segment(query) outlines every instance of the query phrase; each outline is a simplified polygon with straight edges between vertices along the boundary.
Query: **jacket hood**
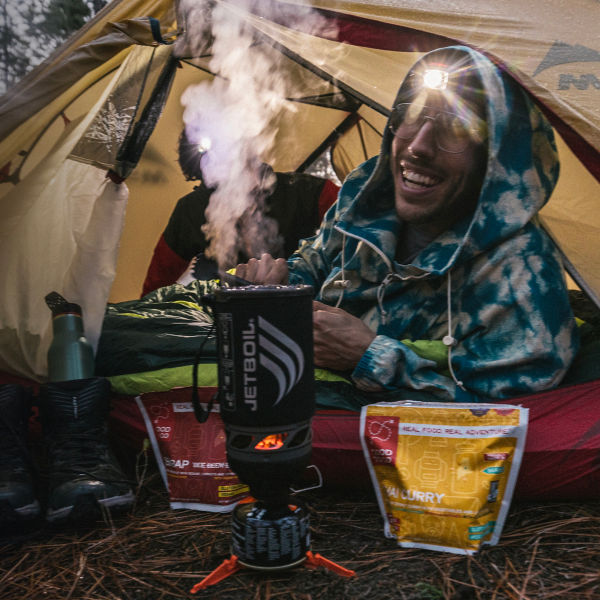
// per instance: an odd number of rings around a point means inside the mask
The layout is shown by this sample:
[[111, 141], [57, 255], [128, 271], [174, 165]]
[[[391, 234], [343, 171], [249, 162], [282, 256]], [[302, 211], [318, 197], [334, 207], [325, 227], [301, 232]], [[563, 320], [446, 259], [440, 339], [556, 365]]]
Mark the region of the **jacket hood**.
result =
[[[558, 179], [559, 165], [553, 131], [547, 120], [518, 84], [485, 56], [467, 47], [455, 46], [432, 51], [423, 56], [412, 68], [400, 87], [393, 106], [411, 101], [415, 95], [414, 76], [430, 65], [469, 65], [469, 77], [477, 79], [479, 91], [472, 100], [481, 104], [487, 127], [487, 167], [476, 208], [473, 213], [457, 222], [420, 252], [410, 265], [400, 265], [399, 271], [407, 270], [407, 275], [441, 274], [496, 245], [529, 223], [549, 199]], [[355, 197], [340, 217], [338, 227], [350, 233], [362, 230], [377, 236], [373, 223], [384, 219], [389, 223], [383, 238], [368, 240], [377, 244], [389, 258], [393, 260], [395, 240], [401, 225], [395, 214], [393, 188], [390, 169], [390, 151], [393, 135], [386, 125], [379, 156], [362, 164], [344, 183], [339, 197]]]

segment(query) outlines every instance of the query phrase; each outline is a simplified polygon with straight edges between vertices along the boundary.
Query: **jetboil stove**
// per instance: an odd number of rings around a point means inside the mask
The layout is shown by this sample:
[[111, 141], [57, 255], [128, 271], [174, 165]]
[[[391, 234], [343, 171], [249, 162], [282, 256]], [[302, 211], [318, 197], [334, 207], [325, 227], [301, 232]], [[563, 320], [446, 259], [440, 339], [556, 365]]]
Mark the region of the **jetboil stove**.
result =
[[324, 566], [348, 577], [355, 574], [310, 551], [309, 515], [302, 503], [290, 497], [290, 486], [299, 480], [310, 461], [312, 446], [311, 424], [315, 409], [312, 316], [312, 287], [304, 285], [286, 286], [249, 285], [242, 287], [221, 287], [205, 299], [214, 314], [217, 336], [220, 413], [225, 426], [227, 458], [230, 466], [242, 482], [249, 486], [251, 496], [237, 505], [232, 516], [232, 556], [192, 589], [193, 593], [217, 582], [243, 567], [267, 571], [287, 569], [302, 564], [309, 567]]

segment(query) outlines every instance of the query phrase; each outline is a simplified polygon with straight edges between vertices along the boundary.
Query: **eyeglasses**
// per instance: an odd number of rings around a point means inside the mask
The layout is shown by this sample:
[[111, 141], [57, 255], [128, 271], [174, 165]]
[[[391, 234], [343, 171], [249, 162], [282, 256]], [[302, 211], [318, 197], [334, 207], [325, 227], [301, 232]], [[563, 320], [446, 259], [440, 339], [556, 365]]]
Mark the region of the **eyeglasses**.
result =
[[414, 138], [427, 120], [432, 121], [436, 143], [440, 150], [451, 153], [459, 153], [464, 151], [471, 142], [480, 143], [486, 138], [486, 126], [484, 121], [475, 115], [468, 118], [449, 111], [439, 111], [418, 102], [402, 103], [395, 106], [390, 118], [388, 127], [393, 134], [401, 139], [408, 140]]

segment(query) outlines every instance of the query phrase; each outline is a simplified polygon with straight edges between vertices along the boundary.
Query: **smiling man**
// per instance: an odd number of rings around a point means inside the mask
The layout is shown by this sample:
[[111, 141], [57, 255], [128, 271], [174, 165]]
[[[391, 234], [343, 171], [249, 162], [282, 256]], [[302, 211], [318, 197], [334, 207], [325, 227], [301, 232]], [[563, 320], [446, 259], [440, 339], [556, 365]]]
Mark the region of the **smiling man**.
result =
[[[410, 235], [414, 229], [433, 239], [450, 227], [460, 218], [473, 212], [477, 204], [487, 162], [485, 107], [481, 100], [481, 86], [470, 69], [462, 66], [448, 79], [433, 79], [433, 89], [425, 83], [435, 75], [449, 71], [433, 68], [412, 72], [407, 86], [414, 98], [412, 102], [396, 103], [387, 127], [393, 135], [391, 146], [390, 166], [394, 187], [396, 213], [404, 224], [405, 234]], [[433, 65], [445, 68], [444, 64], [432, 61]]]
[[560, 258], [554, 245], [536, 222], [536, 214], [548, 200], [557, 181], [559, 167], [552, 129], [521, 87], [484, 56], [463, 46], [432, 51], [414, 65], [400, 88], [382, 140], [381, 153], [352, 172], [342, 186], [337, 203], [328, 211], [317, 235], [303, 243], [287, 261], [266, 256], [238, 266], [237, 274], [258, 283], [303, 283], [315, 286], [314, 325], [315, 365], [347, 373], [359, 388], [366, 391], [393, 390], [402, 398], [473, 401], [512, 397], [558, 385], [576, 354], [578, 341], [575, 322], [570, 308]]

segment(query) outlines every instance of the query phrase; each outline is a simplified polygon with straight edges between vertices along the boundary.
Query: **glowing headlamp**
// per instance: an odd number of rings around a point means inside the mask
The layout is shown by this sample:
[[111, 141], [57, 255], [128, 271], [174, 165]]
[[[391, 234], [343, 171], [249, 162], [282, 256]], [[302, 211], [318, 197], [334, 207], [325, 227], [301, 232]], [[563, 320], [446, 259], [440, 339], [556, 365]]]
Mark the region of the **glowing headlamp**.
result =
[[447, 86], [448, 80], [448, 72], [440, 69], [427, 69], [424, 73], [423, 77], [423, 81], [424, 87], [435, 90], [445, 90]]
[[212, 142], [210, 138], [206, 136], [202, 136], [197, 145], [198, 153], [202, 154], [206, 153], [211, 148], [212, 144]]

